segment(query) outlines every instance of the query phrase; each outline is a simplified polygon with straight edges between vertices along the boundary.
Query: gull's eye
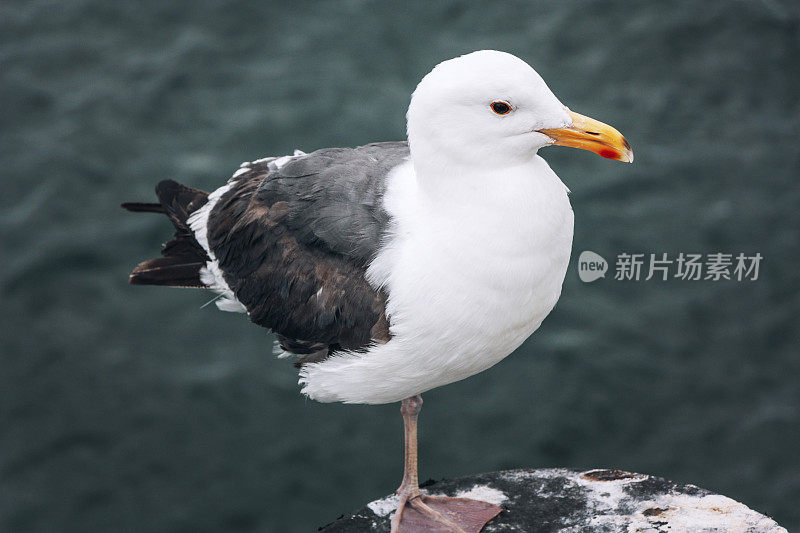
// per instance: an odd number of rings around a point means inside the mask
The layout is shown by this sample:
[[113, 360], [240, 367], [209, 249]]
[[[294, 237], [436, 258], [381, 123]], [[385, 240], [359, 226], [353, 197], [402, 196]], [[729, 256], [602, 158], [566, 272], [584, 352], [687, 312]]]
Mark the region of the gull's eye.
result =
[[490, 106], [493, 112], [499, 115], [505, 115], [511, 112], [511, 106], [507, 102], [501, 101], [494, 101]]

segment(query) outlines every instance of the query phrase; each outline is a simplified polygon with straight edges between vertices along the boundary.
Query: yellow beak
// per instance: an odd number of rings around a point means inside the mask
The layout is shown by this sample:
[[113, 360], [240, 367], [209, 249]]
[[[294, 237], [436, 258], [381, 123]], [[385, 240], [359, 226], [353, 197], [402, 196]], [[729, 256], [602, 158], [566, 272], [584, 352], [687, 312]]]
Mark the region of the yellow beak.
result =
[[538, 131], [553, 139], [555, 145], [573, 147], [594, 152], [603, 157], [630, 163], [634, 158], [630, 145], [619, 131], [604, 123], [571, 111], [567, 111], [573, 122], [571, 127], [552, 129], [544, 129]]

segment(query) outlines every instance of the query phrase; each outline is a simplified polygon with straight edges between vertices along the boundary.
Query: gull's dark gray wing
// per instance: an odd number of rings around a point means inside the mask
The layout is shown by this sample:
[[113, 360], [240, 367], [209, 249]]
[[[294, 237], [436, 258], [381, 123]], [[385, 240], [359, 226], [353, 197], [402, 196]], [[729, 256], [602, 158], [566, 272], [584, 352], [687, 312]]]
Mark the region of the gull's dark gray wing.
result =
[[338, 348], [361, 349], [376, 341], [388, 341], [388, 326], [385, 315], [386, 294], [369, 286], [364, 276], [367, 266], [377, 253], [389, 221], [382, 202], [388, 172], [408, 157], [408, 143], [377, 143], [356, 148], [325, 149], [295, 158], [279, 168], [274, 160], [263, 160], [250, 164], [230, 182], [230, 190], [223, 195], [211, 211], [207, 225], [208, 241], [226, 281], [238, 299], [246, 308], [252, 321], [276, 332], [283, 348], [290, 352], [305, 355], [305, 360], [315, 360]]

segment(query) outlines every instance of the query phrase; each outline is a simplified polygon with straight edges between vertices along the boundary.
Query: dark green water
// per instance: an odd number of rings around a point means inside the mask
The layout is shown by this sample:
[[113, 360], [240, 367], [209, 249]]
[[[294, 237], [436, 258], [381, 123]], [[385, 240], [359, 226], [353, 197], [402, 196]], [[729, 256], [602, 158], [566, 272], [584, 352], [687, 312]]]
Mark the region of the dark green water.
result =
[[[800, 8], [791, 0], [699, 2], [327, 2], [129, 2], [4, 2], [0, 8], [0, 152], [2, 158], [0, 308], [0, 531], [309, 531], [396, 488], [401, 474], [401, 424], [396, 405], [371, 407], [316, 404], [299, 396], [293, 366], [271, 358], [271, 339], [241, 316], [216, 311], [199, 292], [127, 286], [127, 271], [140, 260], [152, 256], [171, 229], [160, 217], [130, 215], [117, 208], [120, 201], [152, 198], [153, 184], [166, 176], [206, 190], [221, 185], [241, 161], [268, 155], [402, 138], [408, 97], [420, 77], [441, 60], [483, 47], [508, 50], [533, 63], [565, 105], [619, 127], [635, 147], [636, 163], [623, 166], [577, 150], [549, 148], [541, 152], [571, 189], [576, 219], [575, 252], [560, 303], [541, 328], [516, 354], [478, 377], [427, 393], [421, 428], [422, 479], [517, 467], [614, 467], [660, 475], [721, 492], [775, 518], [790, 530], [800, 530], [800, 274], [800, 148]], [[762, 253], [764, 260], [758, 281], [615, 281], [612, 275], [587, 285], [577, 278], [577, 254], [588, 248], [613, 261], [618, 253]]]

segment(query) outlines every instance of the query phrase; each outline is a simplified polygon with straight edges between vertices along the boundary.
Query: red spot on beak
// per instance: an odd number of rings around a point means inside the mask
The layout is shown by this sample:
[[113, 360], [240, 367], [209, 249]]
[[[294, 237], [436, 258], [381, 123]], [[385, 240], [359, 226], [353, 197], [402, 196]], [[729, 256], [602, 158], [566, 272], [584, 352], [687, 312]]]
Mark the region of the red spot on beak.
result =
[[605, 158], [612, 159], [617, 159], [619, 156], [618, 152], [615, 151], [611, 149], [603, 149], [599, 151], [599, 155]]

